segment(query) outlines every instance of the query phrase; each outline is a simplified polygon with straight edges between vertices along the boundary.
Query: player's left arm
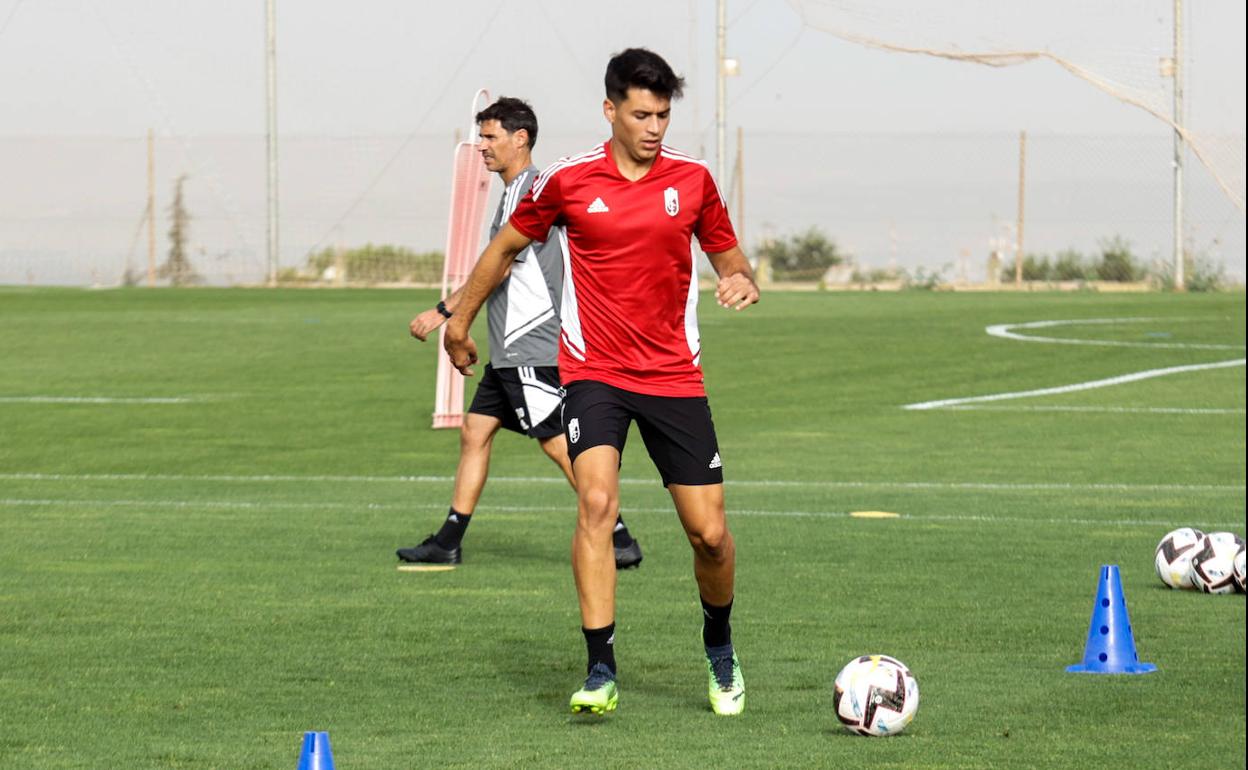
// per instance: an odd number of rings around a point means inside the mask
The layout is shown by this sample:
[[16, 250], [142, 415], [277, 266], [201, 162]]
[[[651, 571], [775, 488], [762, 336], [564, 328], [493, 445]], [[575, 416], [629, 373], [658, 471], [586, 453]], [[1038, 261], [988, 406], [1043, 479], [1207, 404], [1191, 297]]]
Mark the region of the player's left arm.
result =
[[739, 246], [735, 245], [726, 251], [706, 254], [719, 278], [716, 293], [716, 300], [720, 306], [740, 310], [759, 301], [760, 293], [748, 260]]
[[702, 200], [694, 232], [700, 245], [707, 255], [719, 278], [716, 293], [716, 300], [720, 306], [740, 310], [759, 301], [759, 290], [749, 263], [740, 247], [729, 218], [725, 201], [708, 169], [703, 169], [702, 176]]
[[465, 376], [473, 375], [471, 367], [478, 360], [476, 346], [469, 333], [469, 328], [477, 313], [489, 295], [508, 273], [515, 257], [533, 241], [518, 231], [508, 222], [485, 248], [464, 284], [452, 317], [447, 324], [444, 336], [444, 346], [453, 365]]

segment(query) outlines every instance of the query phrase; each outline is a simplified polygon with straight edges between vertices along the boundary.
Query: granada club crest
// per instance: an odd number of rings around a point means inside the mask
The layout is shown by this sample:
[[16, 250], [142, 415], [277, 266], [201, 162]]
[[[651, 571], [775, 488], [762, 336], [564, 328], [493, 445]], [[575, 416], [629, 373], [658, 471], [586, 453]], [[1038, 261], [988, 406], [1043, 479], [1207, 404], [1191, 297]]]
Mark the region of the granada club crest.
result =
[[674, 187], [670, 187], [664, 190], [665, 211], [668, 215], [674, 217], [679, 213], [679, 201], [678, 192]]
[[571, 443], [576, 443], [580, 436], [579, 418], [572, 418], [569, 422], [568, 427], [569, 439]]

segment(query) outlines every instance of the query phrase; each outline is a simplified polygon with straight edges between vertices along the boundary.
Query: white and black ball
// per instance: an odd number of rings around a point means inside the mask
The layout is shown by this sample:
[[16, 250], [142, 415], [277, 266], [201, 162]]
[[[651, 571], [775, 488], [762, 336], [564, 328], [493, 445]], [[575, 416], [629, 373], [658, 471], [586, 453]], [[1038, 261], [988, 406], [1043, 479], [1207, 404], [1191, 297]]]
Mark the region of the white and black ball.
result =
[[864, 655], [849, 662], [836, 677], [834, 688], [834, 706], [838, 720], [849, 730], [863, 736], [890, 736], [902, 732], [914, 717], [919, 705], [919, 693], [917, 681], [908, 668], [895, 658], [883, 655]]
[[1191, 558], [1196, 552], [1204, 537], [1204, 533], [1194, 528], [1184, 527], [1168, 532], [1161, 540], [1155, 549], [1155, 569], [1162, 582], [1171, 588], [1182, 589], [1191, 589], [1195, 587], [1191, 582]]

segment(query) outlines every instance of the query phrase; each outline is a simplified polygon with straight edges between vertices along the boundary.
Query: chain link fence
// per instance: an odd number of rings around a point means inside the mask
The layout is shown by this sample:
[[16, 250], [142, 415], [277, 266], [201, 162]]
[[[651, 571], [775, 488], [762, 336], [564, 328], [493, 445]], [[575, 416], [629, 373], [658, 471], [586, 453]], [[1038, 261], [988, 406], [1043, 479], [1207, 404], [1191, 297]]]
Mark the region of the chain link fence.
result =
[[[264, 137], [158, 137], [155, 141], [155, 251], [149, 258], [147, 221], [147, 141], [145, 137], [0, 138], [0, 284], [106, 286], [147, 282], [149, 260], [158, 268], [170, 252], [171, 203], [177, 178], [184, 175], [185, 206], [190, 218], [187, 252], [197, 276], [206, 285], [255, 285], [267, 276]], [[943, 281], [979, 284], [991, 281], [990, 254], [1012, 265], [1018, 215], [1020, 139], [1018, 134], [869, 133], [746, 131], [740, 148], [741, 194], [732, 157], [722, 184], [748, 251], [762, 242], [818, 226], [862, 271], [897, 269], [940, 276]], [[457, 136], [419, 135], [342, 138], [286, 137], [280, 142], [280, 267], [285, 277], [323, 278], [325, 249], [386, 245], [421, 254], [444, 248], [451, 155]], [[1172, 143], [1168, 131], [1147, 135], [1026, 135], [1024, 249], [1027, 254], [1052, 255], [1067, 249], [1093, 255], [1106, 239], [1121, 238], [1143, 264], [1164, 266], [1173, 259]], [[1184, 189], [1185, 249], [1242, 284], [1245, 270], [1245, 219], [1198, 163], [1188, 162]], [[606, 137], [543, 132], [534, 160], [540, 165], [585, 148]], [[692, 153], [708, 150], [673, 128], [668, 142]], [[1243, 148], [1244, 136], [1225, 138], [1227, 144]]]

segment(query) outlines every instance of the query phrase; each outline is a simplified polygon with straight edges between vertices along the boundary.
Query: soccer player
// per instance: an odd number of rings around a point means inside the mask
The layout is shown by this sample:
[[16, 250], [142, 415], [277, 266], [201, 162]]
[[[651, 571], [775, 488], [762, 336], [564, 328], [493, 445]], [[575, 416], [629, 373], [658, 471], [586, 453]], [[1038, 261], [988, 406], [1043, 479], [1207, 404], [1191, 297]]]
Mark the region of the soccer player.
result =
[[[519, 250], [504, 269], [505, 278], [488, 298], [488, 325], [492, 357], [461, 426], [460, 456], [449, 513], [438, 531], [416, 546], [398, 549], [397, 556], [408, 563], [459, 564], [462, 560], [462, 542], [485, 484], [493, 441], [500, 427], [534, 438], [574, 486], [560, 414], [561, 394], [557, 365], [557, 339], [559, 324], [555, 304], [561, 291], [564, 263], [561, 242], [553, 230], [544, 234], [545, 241]], [[506, 187], [492, 222], [491, 237], [504, 225], [518, 202], [529, 190], [538, 173], [530, 158], [539, 127], [531, 106], [519, 99], [503, 97], [476, 115], [482, 159], [487, 169], [500, 175]], [[456, 312], [462, 289], [410, 321], [410, 334], [422, 341]], [[635, 567], [642, 561], [641, 548], [618, 516], [614, 521], [613, 543], [616, 569]]]
[[759, 292], [748, 263], [737, 243], [722, 197], [705, 163], [662, 144], [671, 116], [671, 100], [680, 97], [684, 82], [656, 53], [634, 47], [614, 56], [606, 67], [604, 112], [612, 138], [587, 152], [562, 159], [546, 169], [486, 250], [469, 278], [444, 340], [452, 362], [467, 376], [478, 357], [468, 328], [483, 300], [503, 277], [512, 258], [557, 225], [566, 247], [559, 366], [565, 393], [563, 417], [578, 497], [578, 516], [572, 546], [572, 562], [588, 656], [587, 679], [570, 700], [571, 711], [603, 714], [618, 703], [614, 649], [616, 570], [611, 557], [611, 531], [619, 503], [619, 468], [629, 425], [634, 421], [669, 493], [693, 551], [694, 571], [703, 610], [703, 633], [711, 709], [718, 714], [739, 715], [744, 707], [744, 686], [729, 623], [734, 596], [735, 547], [725, 517], [722, 465], [703, 382], [696, 312], [698, 289], [691, 237], [695, 235], [719, 277], [715, 298], [721, 306], [740, 310], [758, 301]]

